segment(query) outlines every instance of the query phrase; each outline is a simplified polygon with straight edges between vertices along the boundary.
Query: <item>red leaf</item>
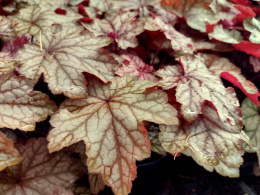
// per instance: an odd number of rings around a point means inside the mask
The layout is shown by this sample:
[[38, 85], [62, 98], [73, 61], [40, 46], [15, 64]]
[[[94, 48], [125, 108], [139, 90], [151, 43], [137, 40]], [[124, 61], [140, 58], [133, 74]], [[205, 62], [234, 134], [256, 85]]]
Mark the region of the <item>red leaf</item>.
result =
[[237, 16], [233, 18], [233, 22], [236, 24], [242, 23], [243, 22], [245, 18], [254, 17], [256, 16], [255, 12], [251, 9], [250, 8], [238, 5], [235, 5], [237, 6], [233, 6], [237, 9], [241, 12], [241, 13], [237, 15]]
[[245, 52], [245, 53], [253, 55], [259, 58], [260, 58], [260, 44], [252, 43], [248, 41], [243, 41], [238, 44], [232, 44], [235, 49]]
[[12, 40], [9, 41], [3, 45], [2, 52], [10, 53], [13, 57], [15, 55], [20, 48], [24, 46], [24, 44], [28, 44], [30, 42], [31, 36], [29, 34], [25, 34], [20, 37], [17, 37], [14, 41]]
[[[225, 79], [235, 85], [242, 90], [244, 94], [248, 97], [258, 106], [259, 106], [259, 102], [258, 99], [259, 95], [259, 91], [256, 92], [258, 93], [252, 94], [247, 92], [247, 91], [243, 86], [239, 80], [233, 75], [227, 72], [222, 72], [221, 75], [221, 77]], [[251, 82], [247, 84], [249, 84], [254, 85], [251, 83]]]
[[55, 13], [59, 14], [64, 15], [66, 14], [66, 10], [59, 8], [58, 7], [55, 11]]

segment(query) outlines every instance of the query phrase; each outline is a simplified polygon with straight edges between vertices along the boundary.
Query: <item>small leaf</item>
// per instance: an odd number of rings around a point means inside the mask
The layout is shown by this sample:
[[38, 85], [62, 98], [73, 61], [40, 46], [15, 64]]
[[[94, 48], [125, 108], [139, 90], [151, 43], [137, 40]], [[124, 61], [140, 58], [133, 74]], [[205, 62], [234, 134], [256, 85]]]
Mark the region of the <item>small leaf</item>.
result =
[[160, 132], [158, 127], [151, 125], [149, 129], [148, 128], [149, 137], [148, 137], [150, 141], [151, 145], [151, 151], [155, 152], [161, 155], [166, 155], [166, 152], [164, 148], [163, 148], [159, 139], [159, 132]]
[[0, 156], [0, 171], [1, 171], [6, 168], [6, 167], [15, 165], [21, 162], [22, 160], [22, 158], [19, 153], [14, 147], [14, 146], [13, 142], [9, 139], [1, 132], [0, 133], [0, 151], [1, 149]]
[[151, 80], [155, 82], [158, 81], [158, 80], [154, 74], [153, 75], [154, 70], [153, 66], [148, 65], [143, 62], [139, 57], [129, 54], [125, 54], [120, 56], [121, 57], [125, 60], [120, 67], [116, 70], [115, 74], [119, 75], [120, 76], [128, 75], [131, 76], [138, 76], [139, 79], [144, 80]]
[[249, 58], [250, 62], [252, 65], [255, 73], [258, 73], [260, 70], [260, 59], [253, 56], [250, 56]]
[[25, 131], [31, 131], [35, 129], [35, 123], [44, 120], [56, 110], [56, 106], [54, 102], [49, 99], [48, 95], [42, 93], [37, 91], [33, 91], [33, 82], [29, 79], [27, 79], [21, 76], [17, 76], [10, 74], [0, 75], [0, 121], [0, 127], [5, 127], [13, 129], [18, 128]]
[[53, 115], [50, 121], [53, 127], [48, 136], [50, 152], [59, 150], [83, 139], [86, 145], [87, 163], [89, 172], [94, 173], [100, 173], [106, 185], [111, 186], [114, 194], [127, 194], [131, 191], [132, 181], [136, 176], [136, 170], [135, 161], [149, 157], [150, 153], [150, 144], [148, 138], [148, 134], [142, 123], [143, 120], [150, 121], [161, 124], [177, 124], [178, 120], [176, 117], [176, 110], [167, 103], [167, 95], [161, 91], [153, 90], [146, 91], [146, 89], [157, 85], [149, 80], [138, 80], [134, 77], [118, 77], [114, 79], [107, 85], [103, 84], [96, 78], [89, 76], [87, 77], [88, 99], [67, 100], [62, 104], [58, 112]]
[[105, 185], [100, 174], [96, 174], [90, 173], [89, 172], [88, 177], [90, 188], [91, 193], [97, 195], [95, 194], [99, 194], [100, 191], [104, 190], [105, 186]]
[[114, 75], [114, 69], [118, 64], [108, 52], [100, 48], [109, 45], [113, 41], [109, 38], [100, 36], [98, 37], [94, 37], [86, 31], [82, 32], [83, 28], [79, 27], [61, 26], [55, 26], [48, 28], [43, 32], [41, 37], [42, 45], [42, 52], [41, 47], [40, 40], [37, 39], [36, 43], [28, 45], [19, 50], [18, 54], [16, 57], [22, 64], [19, 72], [29, 78], [33, 79], [35, 84], [37, 82], [43, 72], [45, 79], [45, 81], [49, 83], [49, 87], [53, 94], [58, 94], [62, 93], [71, 98], [81, 98], [86, 97], [86, 90], [83, 72], [87, 72], [97, 76], [105, 82], [106, 82], [112, 79]]
[[137, 13], [125, 12], [119, 11], [117, 14], [117, 12], [113, 14], [105, 19], [101, 20], [97, 19], [94, 19], [94, 22], [90, 24], [86, 23], [82, 23], [82, 25], [96, 36], [103, 35], [105, 35], [113, 39], [117, 42], [119, 47], [123, 49], [127, 49], [129, 47], [133, 48], [137, 46], [138, 44], [137, 40], [135, 37], [140, 34], [144, 31], [144, 22], [137, 19], [136, 17]]
[[194, 153], [199, 161], [208, 165], [215, 166], [219, 164], [219, 156], [228, 166], [236, 168], [242, 164], [243, 160], [241, 157], [244, 153], [244, 150], [242, 144], [242, 140], [250, 145], [252, 145], [249, 139], [246, 135], [242, 130], [242, 126], [237, 130], [233, 129], [229, 122], [221, 122], [216, 111], [209, 105], [204, 105], [203, 112], [197, 119], [190, 123], [184, 120], [181, 121], [180, 125], [173, 125], [169, 126], [165, 125], [160, 125], [160, 130], [162, 131], [159, 136], [162, 146], [167, 150], [165, 151], [173, 153], [182, 152], [188, 148]]
[[20, 153], [23, 158], [23, 160], [19, 165], [8, 167], [5, 171], [1, 173], [0, 187], [0, 191], [1, 195], [15, 194], [16, 195], [27, 195], [31, 194], [36, 195], [49, 195], [53, 190], [56, 186], [60, 186], [64, 188], [69, 188], [78, 179], [86, 172], [86, 167], [78, 161], [70, 157], [68, 153], [61, 151], [51, 154], [49, 154], [47, 147], [47, 142], [45, 138], [40, 138], [36, 139], [34, 138], [27, 141], [25, 145], [20, 144], [16, 144], [16, 148], [18, 149]]
[[260, 164], [260, 107], [258, 107], [248, 98], [247, 98], [243, 101], [242, 106], [242, 108], [241, 108], [243, 116], [243, 122], [245, 126], [245, 128], [244, 129], [246, 133], [255, 145], [257, 148], [257, 150], [258, 160]]
[[258, 19], [254, 18], [248, 18], [243, 21], [243, 26], [244, 24], [245, 29], [251, 32], [251, 34], [249, 38], [249, 40], [253, 43], [260, 43], [260, 21]]

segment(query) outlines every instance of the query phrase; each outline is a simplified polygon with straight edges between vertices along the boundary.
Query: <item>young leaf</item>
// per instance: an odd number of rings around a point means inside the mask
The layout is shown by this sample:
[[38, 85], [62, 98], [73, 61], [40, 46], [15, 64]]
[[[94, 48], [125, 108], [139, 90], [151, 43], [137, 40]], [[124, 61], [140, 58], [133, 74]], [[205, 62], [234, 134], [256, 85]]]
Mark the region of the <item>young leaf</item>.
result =
[[6, 135], [1, 132], [0, 133], [0, 151], [1, 149], [0, 156], [0, 171], [1, 171], [6, 168], [6, 167], [15, 165], [19, 163], [22, 159], [22, 158], [19, 153], [14, 147], [14, 145], [12, 141], [6, 137]]
[[115, 73], [116, 74], [120, 76], [128, 75], [131, 76], [138, 76], [139, 79], [144, 80], [151, 80], [155, 82], [158, 81], [158, 80], [154, 74], [153, 75], [154, 70], [153, 66], [148, 65], [143, 62], [139, 57], [129, 54], [125, 54], [120, 56], [121, 57], [125, 60]]
[[228, 166], [236, 168], [242, 164], [243, 160], [240, 156], [244, 154], [242, 140], [248, 144], [252, 145], [249, 139], [246, 135], [242, 130], [242, 124], [240, 125], [240, 129], [233, 129], [231, 124], [227, 121], [222, 123], [219, 118], [217, 113], [212, 106], [208, 105], [204, 105], [203, 109], [203, 113], [199, 115], [197, 119], [190, 123], [184, 120], [178, 125], [173, 125], [169, 126], [165, 125], [160, 125], [160, 130], [162, 131], [159, 136], [161, 142], [163, 147], [169, 152], [173, 153], [182, 152], [187, 148], [191, 149], [191, 150], [196, 156], [199, 161], [208, 165], [215, 166], [219, 164], [218, 156], [220, 156], [222, 159]]
[[96, 19], [95, 19], [93, 23], [90, 24], [86, 23], [82, 23], [82, 25], [96, 36], [103, 35], [105, 35], [113, 39], [117, 42], [119, 47], [123, 49], [127, 49], [129, 47], [135, 48], [138, 44], [137, 40], [135, 37], [140, 34], [144, 31], [144, 22], [137, 19], [136, 18], [137, 13], [119, 11], [117, 14], [117, 12], [102, 20]]
[[86, 148], [88, 170], [93, 173], [101, 173], [104, 183], [112, 187], [115, 194], [129, 194], [132, 185], [131, 181], [136, 177], [136, 170], [135, 161], [149, 157], [150, 151], [150, 145], [147, 131], [141, 124], [143, 120], [150, 121], [161, 124], [177, 124], [176, 111], [173, 107], [167, 104], [167, 95], [161, 91], [149, 89], [147, 92], [146, 89], [157, 85], [151, 81], [145, 80], [138, 80], [134, 77], [118, 77], [114, 79], [107, 85], [103, 84], [96, 78], [89, 76], [87, 77], [88, 99], [67, 100], [62, 104], [58, 112], [53, 115], [50, 121], [53, 127], [48, 136], [50, 153], [58, 150], [81, 140], [85, 140]]
[[171, 42], [172, 48], [177, 52], [182, 51], [182, 52], [187, 54], [191, 54], [194, 52], [194, 48], [193, 44], [192, 39], [187, 37], [179, 32], [173, 28], [171, 24], [166, 24], [160, 17], [156, 17], [154, 20], [154, 24], [165, 34], [166, 38], [170, 40]]
[[250, 56], [249, 58], [250, 62], [252, 65], [255, 73], [258, 73], [260, 70], [260, 59], [253, 56]]
[[35, 123], [44, 120], [51, 114], [56, 110], [56, 106], [54, 102], [49, 99], [48, 95], [42, 93], [37, 91], [33, 91], [33, 82], [29, 79], [27, 79], [21, 76], [17, 76], [10, 74], [0, 75], [0, 121], [0, 127], [5, 127], [13, 129], [18, 128], [25, 131], [32, 131], [35, 127]]
[[243, 26], [244, 24], [245, 29], [251, 32], [251, 36], [250, 34], [249, 40], [253, 43], [260, 43], [260, 21], [258, 19], [254, 18], [248, 18], [243, 21]]
[[181, 66], [167, 66], [163, 69], [158, 70], [155, 74], [163, 78], [160, 82], [164, 89], [177, 88], [176, 99], [177, 97], [177, 102], [181, 103], [181, 111], [185, 119], [191, 122], [197, 118], [198, 114], [202, 114], [202, 106], [205, 101], [209, 101], [214, 106], [217, 111], [219, 116], [222, 121], [229, 121], [236, 128], [241, 121], [241, 117], [237, 114], [239, 109], [239, 103], [236, 97], [235, 91], [231, 88], [225, 88], [219, 78], [211, 73], [207, 68], [204, 61], [197, 56], [186, 56], [179, 59]]
[[12, 27], [12, 21], [8, 18], [4, 16], [0, 16], [0, 36], [9, 37], [11, 38], [15, 37], [15, 33]]
[[88, 175], [89, 185], [90, 183], [90, 189], [91, 193], [96, 195], [97, 194], [102, 190], [104, 190], [105, 186], [105, 185], [100, 174], [96, 174], [90, 173]]
[[255, 145], [257, 148], [257, 153], [259, 162], [260, 164], [260, 107], [258, 107], [248, 98], [246, 98], [242, 103], [242, 108], [241, 108], [243, 116], [243, 122], [245, 126], [245, 129], [244, 129], [246, 133]]
[[66, 16], [58, 14], [54, 12], [43, 6], [35, 5], [25, 8], [20, 10], [18, 14], [11, 16], [8, 17], [12, 19], [12, 20], [15, 31], [18, 36], [21, 36], [26, 33], [33, 35], [37, 35], [44, 27], [49, 27], [53, 25], [54, 24], [66, 24], [75, 25], [80, 16]]
[[71, 158], [69, 154], [65, 152], [61, 151], [51, 154], [49, 154], [47, 147], [47, 142], [45, 138], [37, 138], [39, 139], [31, 138], [25, 145], [17, 144], [16, 146], [24, 160], [18, 165], [6, 168], [6, 170], [1, 173], [0, 187], [0, 191], [1, 195], [15, 194], [16, 195], [27, 195], [31, 194], [36, 195], [47, 195], [51, 194], [53, 190], [56, 186], [60, 186], [64, 188], [68, 188], [78, 179], [86, 172], [86, 167], [76, 159]]
[[159, 128], [151, 125], [148, 131], [149, 135], [149, 139], [151, 144], [151, 151], [155, 152], [161, 155], [166, 155], [166, 152], [164, 148], [163, 148], [159, 139]]
[[49, 83], [49, 87], [53, 94], [58, 94], [62, 93], [71, 98], [81, 98], [86, 97], [86, 90], [84, 77], [82, 72], [87, 72], [95, 75], [106, 82], [113, 78], [114, 74], [114, 70], [118, 64], [108, 52], [100, 48], [109, 45], [113, 41], [109, 38], [100, 36], [98, 37], [94, 37], [86, 31], [82, 32], [83, 28], [79, 27], [78, 28], [69, 26], [55, 26], [48, 28], [42, 33], [41, 40], [39, 39], [33, 44], [29, 45], [25, 45], [25, 47], [19, 50], [18, 54], [16, 57], [22, 64], [21, 68], [19, 69], [20, 73], [31, 79], [36, 83], [43, 72], [45, 79], [45, 81]]
[[205, 61], [205, 63], [209, 70], [215, 75], [220, 77], [220, 76], [225, 79], [232, 83], [238, 87], [257, 105], [259, 105], [258, 96], [259, 96], [259, 92], [255, 85], [250, 81], [245, 78], [241, 73], [241, 72], [240, 68], [239, 68], [233, 64], [226, 58], [221, 58], [217, 56], [208, 54], [200, 54], [200, 55]]

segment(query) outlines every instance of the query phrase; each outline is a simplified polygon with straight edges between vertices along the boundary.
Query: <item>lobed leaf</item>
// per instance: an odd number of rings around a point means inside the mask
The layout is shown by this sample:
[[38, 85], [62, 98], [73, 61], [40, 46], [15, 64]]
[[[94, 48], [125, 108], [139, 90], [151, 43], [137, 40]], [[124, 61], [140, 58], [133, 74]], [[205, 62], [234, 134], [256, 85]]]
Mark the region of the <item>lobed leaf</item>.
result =
[[198, 160], [202, 163], [213, 166], [217, 166], [219, 163], [219, 157], [230, 167], [238, 168], [242, 164], [243, 160], [240, 156], [244, 154], [244, 150], [242, 145], [243, 141], [251, 145], [252, 145], [249, 139], [246, 135], [242, 130], [242, 125], [240, 129], [233, 129], [231, 124], [227, 121], [222, 123], [219, 118], [217, 113], [212, 106], [206, 104], [203, 108], [203, 113], [197, 117], [198, 118], [190, 123], [184, 120], [181, 121], [180, 125], [173, 125], [169, 126], [165, 125], [160, 125], [160, 130], [162, 131], [159, 136], [160, 141], [167, 152], [176, 153], [185, 151], [188, 147], [195, 155]]
[[136, 18], [137, 13], [125, 12], [119, 11], [117, 14], [117, 12], [102, 20], [96, 19], [94, 19], [94, 22], [90, 24], [88, 23], [82, 23], [82, 25], [96, 36], [103, 35], [105, 35], [113, 39], [117, 42], [119, 47], [123, 49], [128, 49], [126, 48], [131, 47], [133, 48], [139, 45], [137, 41], [136, 36], [140, 34], [144, 31], [144, 22], [137, 19]]
[[[108, 52], [100, 48], [108, 45], [111, 43], [111, 39], [104, 36], [94, 37], [89, 33], [85, 31], [83, 33], [81, 27], [62, 26], [55, 26], [47, 28], [42, 34], [41, 41], [37, 39], [36, 43], [29, 45], [25, 45], [25, 47], [19, 50], [16, 59], [20, 61], [22, 65], [19, 72], [29, 78], [33, 79], [34, 83], [36, 83], [43, 72], [45, 80], [49, 85], [49, 87], [53, 94], [59, 94], [63, 93], [70, 98], [82, 98], [86, 97], [86, 83], [82, 73], [87, 72], [97, 76], [105, 82], [106, 82], [112, 79], [114, 75], [114, 70], [118, 64]], [[41, 42], [42, 44], [42, 52], [41, 49]]]
[[56, 110], [56, 106], [54, 102], [49, 99], [48, 95], [42, 93], [38, 91], [33, 91], [33, 82], [29, 79], [27, 79], [21, 76], [17, 76], [10, 74], [0, 75], [0, 127], [5, 127], [13, 129], [18, 128], [25, 131], [31, 131], [35, 129], [35, 123], [44, 120]]
[[14, 195], [49, 195], [57, 185], [58, 187], [68, 188], [78, 179], [86, 172], [85, 166], [75, 159], [71, 158], [69, 154], [65, 152], [61, 151], [51, 154], [49, 154], [47, 147], [47, 142], [45, 138], [40, 138], [36, 139], [34, 138], [27, 141], [26, 145], [18, 144], [16, 146], [24, 160], [18, 165], [7, 168], [2, 174], [0, 182], [0, 193], [3, 195], [13, 194]]
[[11, 140], [6, 137], [6, 135], [1, 132], [0, 133], [0, 151], [1, 149], [0, 156], [0, 171], [1, 171], [7, 167], [15, 165], [21, 162], [22, 160], [22, 158], [17, 150], [15, 149], [14, 144]]
[[258, 19], [254, 18], [248, 18], [244, 20], [243, 23], [245, 29], [251, 32], [251, 34], [249, 38], [249, 40], [253, 43], [260, 43], [260, 21]]
[[255, 105], [249, 98], [246, 98], [242, 103], [242, 108], [241, 108], [243, 116], [243, 122], [245, 126], [244, 130], [245, 130], [246, 133], [255, 145], [257, 149], [257, 153], [259, 162], [260, 162], [260, 107]]
[[163, 69], [158, 70], [155, 75], [162, 77], [161, 84], [164, 89], [176, 88], [177, 93], [176, 94], [177, 102], [181, 103], [181, 112], [186, 120], [190, 122], [196, 119], [198, 115], [202, 113], [202, 106], [206, 100], [211, 103], [217, 111], [220, 118], [223, 122], [228, 120], [236, 129], [240, 129], [241, 125], [241, 117], [239, 113], [239, 103], [236, 97], [235, 91], [231, 88], [225, 88], [219, 78], [211, 73], [206, 66], [205, 62], [197, 56], [188, 56], [184, 57], [180, 57], [179, 60], [182, 65], [172, 66], [167, 66]]
[[150, 90], [146, 93], [146, 89], [157, 85], [151, 81], [145, 80], [138, 80], [134, 77], [129, 77], [115, 78], [107, 85], [103, 84], [96, 78], [89, 76], [87, 77], [88, 99], [67, 100], [63, 103], [58, 111], [52, 116], [50, 121], [53, 127], [48, 136], [50, 152], [56, 151], [84, 139], [86, 149], [88, 170], [92, 173], [100, 173], [106, 185], [111, 186], [114, 194], [129, 194], [132, 185], [131, 182], [136, 176], [136, 170], [135, 161], [147, 158], [150, 154], [150, 146], [146, 129], [142, 126], [142, 121], [145, 120], [161, 124], [177, 124], [178, 120], [176, 117], [176, 110], [167, 103], [167, 95], [161, 91]]
[[[23, 34], [27, 33], [31, 35], [37, 35], [43, 28], [52, 26], [54, 24], [66, 24], [75, 25], [77, 21], [81, 17], [78, 15], [72, 15], [68, 16], [57, 14], [46, 7], [37, 5], [33, 5], [26, 8], [20, 10], [18, 14], [11, 16], [8, 17], [12, 19], [13, 26], [18, 36], [22, 36]], [[50, 29], [46, 29], [47, 31]]]
[[116, 70], [115, 74], [119, 75], [120, 76], [128, 75], [131, 76], [138, 76], [139, 79], [144, 80], [151, 80], [155, 82], [158, 81], [158, 80], [154, 74], [154, 70], [153, 66], [148, 65], [143, 62], [139, 57], [129, 54], [124, 54], [119, 57], [121, 57], [125, 60], [120, 67]]

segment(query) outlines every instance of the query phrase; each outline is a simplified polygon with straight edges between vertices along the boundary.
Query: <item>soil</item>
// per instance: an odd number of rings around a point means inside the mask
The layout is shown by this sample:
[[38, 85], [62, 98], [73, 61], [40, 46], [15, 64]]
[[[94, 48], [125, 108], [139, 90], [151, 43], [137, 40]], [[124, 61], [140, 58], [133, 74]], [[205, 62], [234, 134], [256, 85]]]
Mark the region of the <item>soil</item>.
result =
[[[140, 165], [139, 163], [137, 171], [137, 178], [133, 183], [133, 187], [130, 195], [256, 195], [260, 194], [260, 177], [256, 177], [253, 172], [253, 165], [258, 162], [256, 154], [248, 154], [247, 152], [244, 156], [245, 163], [240, 168], [240, 178], [232, 178], [224, 177], [215, 172], [210, 173], [202, 167], [198, 165], [189, 157], [182, 155], [174, 160], [173, 156], [169, 154], [154, 162]], [[112, 195], [111, 188], [106, 187], [104, 191], [100, 192], [100, 195]], [[153, 154], [152, 158], [156, 158], [157, 156]]]

